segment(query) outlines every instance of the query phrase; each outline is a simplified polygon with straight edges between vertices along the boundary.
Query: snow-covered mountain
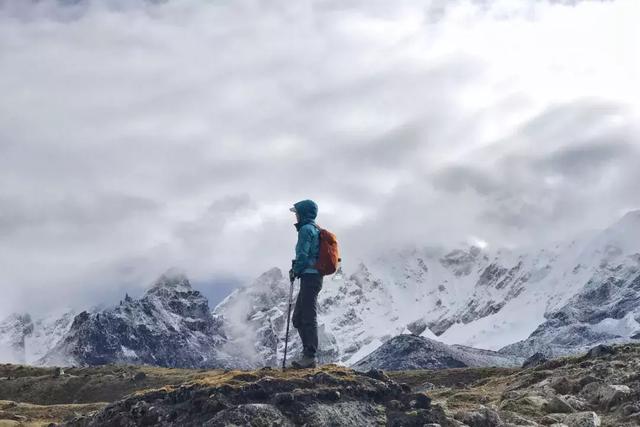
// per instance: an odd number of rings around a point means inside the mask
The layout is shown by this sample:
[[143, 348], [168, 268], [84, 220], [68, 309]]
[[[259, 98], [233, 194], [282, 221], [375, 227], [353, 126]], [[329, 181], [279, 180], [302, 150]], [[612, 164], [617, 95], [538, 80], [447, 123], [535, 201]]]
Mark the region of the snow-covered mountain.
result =
[[[632, 212], [604, 231], [550, 247], [517, 250], [468, 248], [417, 248], [385, 252], [379, 257], [356, 263], [348, 275], [341, 269], [335, 275], [326, 277], [319, 297], [320, 361], [354, 364], [394, 337], [410, 333], [447, 344], [494, 350], [521, 357], [540, 351], [549, 355], [573, 353], [600, 342], [614, 342], [639, 339], [640, 330], [640, 211]], [[211, 312], [206, 299], [191, 287], [186, 277], [178, 274], [166, 274], [139, 299], [126, 298], [117, 307], [33, 321], [29, 315], [14, 315], [0, 322], [0, 355], [4, 360], [31, 363], [94, 364], [116, 362], [202, 367], [277, 365], [282, 355], [289, 283], [280, 269], [274, 268], [264, 273], [248, 286], [235, 290]], [[293, 327], [290, 336], [291, 358], [300, 353], [300, 343]]]
[[25, 363], [26, 359], [25, 354], [25, 340], [27, 336], [33, 332], [33, 323], [29, 314], [12, 314], [0, 323], [0, 356], [4, 362]]
[[25, 337], [25, 362], [28, 364], [37, 364], [47, 353], [51, 349], [59, 342], [61, 341], [70, 330], [76, 314], [72, 309], [64, 312], [61, 316], [51, 315], [46, 318], [36, 320], [34, 323], [33, 331]]
[[635, 211], [624, 216], [620, 221], [596, 236], [584, 247], [576, 260], [570, 274], [567, 270], [564, 276], [578, 275], [582, 278], [584, 286], [564, 304], [545, 313], [545, 321], [538, 326], [528, 338], [505, 347], [502, 352], [528, 356], [540, 352], [548, 356], [560, 356], [584, 350], [596, 344], [623, 342], [640, 339], [640, 211]]
[[402, 334], [393, 338], [353, 365], [354, 369], [365, 371], [372, 369], [397, 370], [422, 369], [439, 369], [469, 367], [484, 367], [488, 366], [509, 367], [520, 366], [525, 359], [491, 351], [456, 345], [450, 346], [434, 340], [409, 334]]
[[[375, 259], [359, 263], [351, 275], [340, 273], [326, 278], [319, 298], [320, 336], [323, 360], [353, 364], [396, 335], [410, 333], [446, 343], [495, 350], [526, 339], [541, 325], [528, 343], [502, 350], [526, 357], [536, 351], [561, 353], [576, 352], [601, 341], [629, 340], [639, 337], [638, 314], [635, 310], [640, 293], [637, 283], [640, 254], [640, 212], [633, 212], [605, 231], [546, 248], [511, 250], [490, 250], [474, 247], [446, 251], [437, 247], [389, 252]], [[251, 347], [260, 360], [274, 360], [283, 349], [275, 343], [274, 337], [282, 337], [288, 284], [280, 271], [275, 269], [262, 276], [251, 286], [235, 291], [214, 312], [225, 320], [224, 325], [231, 342]], [[573, 315], [563, 317], [564, 332], [557, 330], [558, 322], [554, 317], [569, 310]], [[544, 347], [556, 338], [562, 350]], [[294, 353], [300, 349], [294, 330]], [[593, 311], [597, 316], [586, 319]]]
[[[506, 336], [496, 337], [490, 343], [481, 339], [482, 334], [490, 334], [494, 328], [472, 332], [465, 336], [459, 332], [500, 311], [513, 301], [517, 301], [529, 286], [536, 286], [546, 278], [558, 257], [550, 251], [543, 251], [527, 256], [501, 250], [495, 254], [473, 247], [463, 250], [447, 251], [435, 248], [417, 249], [392, 252], [367, 263], [360, 262], [354, 272], [348, 276], [341, 272], [325, 278], [323, 288], [319, 296], [319, 336], [322, 352], [320, 360], [353, 364], [396, 335], [410, 333], [449, 343], [496, 349], [528, 336], [543, 319], [544, 307], [538, 318], [516, 319], [502, 326]], [[243, 349], [251, 348], [259, 361], [272, 361], [280, 357], [283, 345], [274, 338], [284, 336], [284, 325], [289, 284], [279, 269], [273, 269], [260, 277], [250, 286], [235, 291], [215, 309], [215, 314], [224, 319], [225, 334], [230, 338], [230, 344]], [[301, 349], [294, 329], [292, 346], [294, 355]], [[549, 300], [558, 295], [549, 294]], [[456, 332], [448, 336], [450, 329]]]
[[4, 362], [35, 364], [49, 350], [68, 332], [75, 314], [71, 309], [60, 315], [53, 315], [33, 320], [30, 314], [12, 314], [0, 323], [0, 359]]
[[207, 299], [191, 286], [186, 276], [176, 273], [169, 273], [160, 277], [150, 289], [139, 299], [133, 299], [128, 296], [118, 306], [92, 313], [85, 311], [76, 316], [68, 332], [45, 354], [40, 363], [51, 365], [97, 365], [109, 363], [149, 364], [172, 367], [242, 367], [246, 365], [243, 360], [235, 360], [220, 350], [226, 339], [220, 332], [221, 323], [210, 311]]

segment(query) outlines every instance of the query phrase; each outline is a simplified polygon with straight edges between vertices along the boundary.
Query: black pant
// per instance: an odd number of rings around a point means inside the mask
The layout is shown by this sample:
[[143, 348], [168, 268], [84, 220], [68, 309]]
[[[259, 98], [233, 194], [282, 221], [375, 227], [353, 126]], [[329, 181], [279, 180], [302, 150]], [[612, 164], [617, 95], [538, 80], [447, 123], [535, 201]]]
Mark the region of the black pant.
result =
[[303, 345], [303, 355], [309, 357], [315, 357], [318, 347], [317, 318], [317, 296], [322, 287], [323, 276], [319, 274], [308, 274], [301, 274], [300, 285], [300, 290], [297, 297], [292, 320], [293, 326], [297, 329]]

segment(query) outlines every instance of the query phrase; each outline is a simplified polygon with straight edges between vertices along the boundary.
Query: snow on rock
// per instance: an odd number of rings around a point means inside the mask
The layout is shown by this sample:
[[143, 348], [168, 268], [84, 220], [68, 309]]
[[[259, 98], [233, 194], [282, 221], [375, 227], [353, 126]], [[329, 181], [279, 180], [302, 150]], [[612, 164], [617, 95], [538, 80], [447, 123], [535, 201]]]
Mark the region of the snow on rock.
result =
[[33, 323], [29, 314], [13, 314], [4, 319], [0, 324], [0, 356], [3, 361], [11, 363], [26, 363], [25, 348], [25, 339], [33, 330]]
[[25, 337], [25, 362], [29, 364], [35, 364], [52, 348], [61, 340], [70, 329], [74, 319], [76, 312], [72, 310], [67, 310], [61, 315], [51, 315], [46, 318], [39, 319], [35, 321], [32, 333]]
[[[583, 286], [563, 304], [552, 308], [545, 313], [545, 319], [528, 338], [507, 346], [501, 351], [527, 356], [540, 351], [548, 357], [570, 354], [583, 351], [596, 344], [624, 342], [636, 339], [640, 329], [640, 211], [635, 211], [627, 214], [618, 222], [593, 238], [582, 250], [572, 273], [580, 276]], [[567, 271], [566, 277], [571, 277]]]
[[13, 314], [0, 322], [0, 360], [4, 362], [13, 363], [34, 364], [39, 359], [62, 338], [69, 328], [73, 319], [74, 311], [68, 311], [61, 315], [54, 315], [44, 318], [33, 319], [30, 314]]
[[[410, 334], [452, 345], [496, 350], [523, 358], [540, 351], [548, 356], [578, 352], [599, 342], [619, 342], [640, 338], [640, 212], [635, 210], [602, 232], [542, 248], [497, 249], [424, 247], [388, 251], [378, 256], [352, 264], [348, 274], [342, 268], [334, 276], [326, 276], [318, 298], [320, 361], [352, 365], [398, 334]], [[5, 361], [74, 364], [94, 364], [118, 362], [190, 367], [247, 366], [274, 366], [280, 363], [283, 351], [290, 281], [276, 267], [264, 273], [248, 286], [235, 290], [210, 313], [206, 298], [190, 286], [187, 277], [175, 271], [166, 273], [139, 299], [125, 298], [119, 306], [34, 321], [27, 315], [13, 315], [0, 323], [0, 356]], [[292, 328], [290, 334], [290, 357], [295, 357], [302, 349], [296, 330]], [[295, 283], [294, 302], [299, 285]]]
[[[631, 311], [640, 295], [633, 282], [640, 258], [640, 213], [635, 212], [627, 215], [617, 224], [602, 232], [542, 248], [499, 249], [459, 248], [452, 250], [430, 247], [390, 251], [372, 259], [357, 264], [350, 275], [343, 273], [326, 277], [318, 299], [322, 360], [352, 365], [397, 334], [409, 333], [448, 344], [493, 350], [524, 340], [559, 310], [577, 304], [599, 314], [593, 317], [584, 339], [562, 343], [563, 351], [575, 352], [601, 340], [626, 340], [639, 335], [638, 316]], [[251, 285], [233, 294], [214, 311], [225, 319], [225, 331], [233, 342], [243, 342], [270, 365], [280, 358], [283, 343], [288, 283], [279, 270], [273, 270]], [[528, 350], [514, 350], [519, 358], [538, 352], [551, 337], [544, 335]], [[602, 286], [610, 286], [604, 298], [595, 298], [592, 292]], [[300, 349], [295, 329], [292, 335], [294, 355]], [[568, 337], [581, 331], [569, 328]]]
[[450, 346], [434, 340], [414, 335], [400, 335], [391, 339], [367, 356], [353, 365], [354, 369], [365, 371], [372, 369], [399, 370], [416, 369], [439, 369], [469, 367], [502, 366], [518, 366], [522, 363], [523, 359], [506, 355], [502, 355], [496, 352], [461, 346]]
[[246, 362], [232, 357], [220, 350], [226, 339], [221, 332], [221, 321], [210, 313], [207, 299], [191, 286], [185, 275], [176, 273], [164, 274], [139, 300], [128, 296], [115, 307], [91, 313], [85, 311], [75, 316], [68, 332], [39, 362], [45, 364], [97, 365], [115, 363], [148, 364], [171, 367], [213, 368], [224, 367], [245, 367]]

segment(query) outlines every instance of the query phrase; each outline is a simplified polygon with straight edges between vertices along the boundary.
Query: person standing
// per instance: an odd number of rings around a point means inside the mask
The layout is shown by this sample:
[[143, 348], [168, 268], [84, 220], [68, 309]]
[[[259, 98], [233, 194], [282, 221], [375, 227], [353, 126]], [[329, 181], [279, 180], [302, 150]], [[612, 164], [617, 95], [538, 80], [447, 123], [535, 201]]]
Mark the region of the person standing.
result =
[[303, 351], [300, 359], [292, 362], [292, 366], [299, 369], [316, 367], [316, 355], [318, 351], [317, 310], [317, 297], [322, 288], [323, 276], [316, 267], [320, 250], [320, 230], [315, 222], [318, 212], [318, 206], [313, 200], [303, 200], [296, 203], [290, 210], [296, 214], [296, 221], [295, 225], [298, 235], [295, 251], [295, 259], [292, 268], [289, 273], [292, 281], [296, 278], [300, 278], [300, 288], [296, 301], [292, 321], [293, 325], [297, 330], [303, 345]]

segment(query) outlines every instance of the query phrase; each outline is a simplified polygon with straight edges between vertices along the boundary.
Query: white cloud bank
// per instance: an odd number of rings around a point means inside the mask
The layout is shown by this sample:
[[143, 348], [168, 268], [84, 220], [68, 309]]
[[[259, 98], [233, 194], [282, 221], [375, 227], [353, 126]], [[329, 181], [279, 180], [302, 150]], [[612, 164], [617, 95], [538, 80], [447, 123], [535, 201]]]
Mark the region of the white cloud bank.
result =
[[320, 222], [340, 234], [347, 263], [380, 240], [392, 244], [477, 241], [498, 245], [559, 238], [586, 228], [603, 226], [628, 209], [640, 206], [639, 132], [640, 98], [640, 3], [635, 0], [561, 2], [539, 1], [289, 1], [172, 1], [160, 3], [121, 1], [68, 2], [0, 0], [0, 291], [0, 314], [18, 310], [38, 310], [61, 305], [79, 305], [116, 298], [126, 288], [142, 287], [169, 266], [181, 266], [198, 281], [220, 276], [249, 278], [276, 264], [287, 269], [295, 238], [287, 206], [301, 198], [313, 197], [321, 206]]

